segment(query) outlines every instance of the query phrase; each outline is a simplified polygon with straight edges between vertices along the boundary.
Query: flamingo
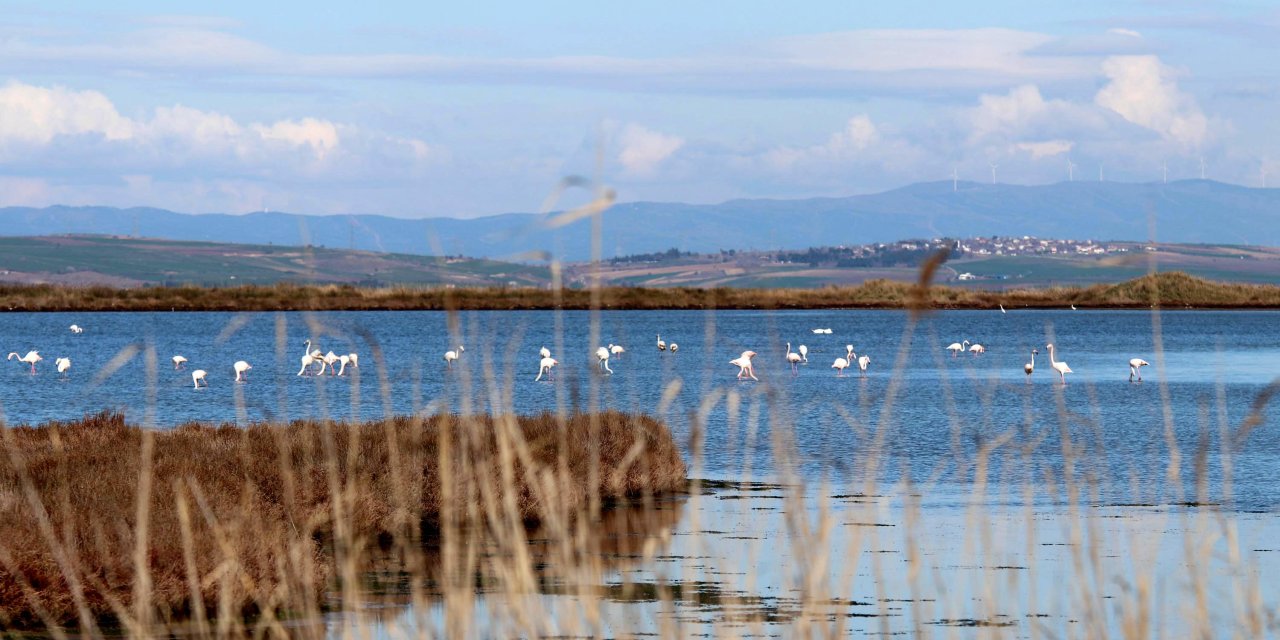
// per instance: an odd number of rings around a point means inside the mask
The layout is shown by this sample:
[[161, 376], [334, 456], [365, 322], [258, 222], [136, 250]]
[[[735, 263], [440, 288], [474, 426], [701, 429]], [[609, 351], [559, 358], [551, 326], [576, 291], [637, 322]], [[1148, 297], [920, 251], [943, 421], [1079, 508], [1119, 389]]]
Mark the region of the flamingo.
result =
[[[609, 348], [611, 355], [619, 357], [626, 351], [625, 348], [620, 345], [609, 344]], [[675, 346], [673, 345], [673, 351]]]
[[953, 356], [958, 356], [959, 353], [966, 350], [970, 343], [967, 339], [962, 343], [953, 343], [947, 346], [946, 350], [952, 352]]
[[842, 358], [838, 357], [834, 361], [831, 367], [837, 369], [837, 377], [842, 377], [844, 369], [848, 367], [850, 363], [846, 358]]
[[798, 373], [798, 364], [801, 360], [801, 356], [797, 353], [792, 352], [790, 343], [788, 341], [787, 346], [787, 350], [785, 358], [788, 363], [790, 363], [793, 373]]
[[179, 355], [174, 355], [172, 358], [175, 370], [179, 370], [183, 368], [184, 364], [188, 361], [185, 356]]
[[443, 357], [447, 365], [451, 367], [453, 361], [458, 360], [462, 352], [466, 350], [461, 345], [455, 350], [446, 351]]
[[854, 348], [852, 344], [848, 344], [846, 347], [846, 354], [845, 359], [849, 362], [853, 362], [855, 359], [855, 353]]
[[18, 357], [19, 353], [13, 352], [8, 354], [7, 360], [11, 360], [17, 358], [19, 362], [28, 363], [31, 367], [31, 374], [35, 376], [35, 364], [43, 359], [36, 350], [32, 350], [22, 357]]
[[300, 358], [301, 366], [297, 375], [300, 376], [306, 375], [307, 370], [316, 363], [316, 359], [309, 353], [304, 353], [304, 355]]
[[858, 358], [857, 363], [862, 375], [865, 376], [869, 364], [871, 360], [869, 356], [863, 355]]
[[744, 375], [749, 377], [753, 380], [759, 381], [754, 372], [752, 358], [756, 356], [756, 352], [748, 350], [743, 352], [739, 357], [729, 362], [739, 368], [737, 379], [742, 380]]
[[349, 353], [348, 356], [351, 365], [355, 368], [359, 368], [358, 361], [359, 357], [357, 353]]
[[350, 355], [341, 355], [337, 357], [341, 366], [339, 368], [337, 372], [337, 376], [342, 377], [345, 371], [346, 366], [351, 362]]
[[205, 386], [209, 386], [206, 379], [206, 371], [201, 369], [197, 369], [192, 372], [192, 377], [194, 385], [196, 389], [200, 388], [200, 382], [203, 381], [205, 382]]
[[1071, 310], [1077, 310], [1076, 306], [1073, 304], [1070, 305]]
[[1050, 359], [1052, 368], [1059, 372], [1062, 383], [1065, 384], [1065, 374], [1073, 372], [1065, 362], [1060, 362], [1055, 360], [1055, 348], [1053, 344], [1048, 344], [1047, 348], [1049, 351]]
[[801, 344], [798, 348], [799, 353], [802, 359], [802, 362], [807, 363], [807, 357], [808, 349], [806, 345]]
[[65, 377], [66, 373], [71, 368], [71, 360], [66, 357], [59, 357], [61, 358], [56, 358], [55, 363], [57, 371]]
[[80, 334], [83, 332], [83, 328], [76, 324], [72, 324], [69, 328], [73, 334]]
[[999, 308], [1002, 313], [1002, 314], [1007, 313], [1002, 304], [1001, 305], [1000, 303]]
[[1024, 364], [1024, 371], [1028, 378], [1032, 375], [1035, 367], [1035, 355], [1039, 353], [1037, 349], [1033, 349], [1031, 352], [1031, 359], [1028, 363]]
[[544, 373], [547, 374], [549, 381], [554, 380], [553, 368], [558, 362], [553, 358], [548, 355], [542, 357], [540, 361], [540, 368], [535, 381], [540, 381], [540, 380]]
[[659, 333], [657, 337], [657, 349], [660, 351], [665, 351], [667, 347], [666, 343], [662, 340]]
[[608, 348], [604, 347], [601, 347], [596, 350], [596, 356], [598, 360], [599, 367], [603, 370], [611, 374], [614, 372], [609, 368], [608, 363], [610, 352]]
[[669, 344], [669, 350], [673, 353], [677, 352], [679, 348], [678, 344], [673, 342]]
[[1129, 381], [1133, 383], [1135, 375], [1137, 377], [1137, 381], [1141, 382], [1142, 380], [1140, 368], [1145, 366], [1149, 366], [1149, 363], [1139, 358], [1134, 358], [1129, 361], [1130, 371]]
[[985, 351], [985, 347], [980, 344], [972, 344], [968, 349], [969, 352], [976, 356], [986, 352]]
[[324, 366], [328, 367], [330, 375], [335, 374], [334, 363], [339, 361], [339, 356], [330, 350], [329, 352], [322, 357], [322, 363], [321, 374], [324, 370]]
[[241, 382], [247, 380], [246, 372], [253, 367], [248, 362], [241, 360], [234, 363], [233, 368], [236, 373], [235, 382]]
[[543, 358], [551, 358], [551, 352], [547, 347], [543, 346], [540, 350], [540, 356]]

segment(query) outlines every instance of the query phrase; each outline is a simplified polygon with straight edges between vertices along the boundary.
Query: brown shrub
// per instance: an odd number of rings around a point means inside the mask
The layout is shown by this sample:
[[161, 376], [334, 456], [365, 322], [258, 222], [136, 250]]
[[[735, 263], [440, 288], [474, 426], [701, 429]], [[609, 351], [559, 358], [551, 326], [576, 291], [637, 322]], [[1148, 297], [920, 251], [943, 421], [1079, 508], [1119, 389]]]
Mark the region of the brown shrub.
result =
[[251, 612], [315, 612], [336, 568], [334, 553], [339, 548], [350, 554], [394, 537], [411, 538], [442, 521], [503, 526], [550, 517], [573, 517], [603, 500], [683, 489], [686, 470], [668, 428], [650, 417], [609, 412], [558, 419], [555, 415], [397, 418], [361, 423], [298, 421], [283, 425], [257, 424], [245, 428], [188, 424], [169, 431], [151, 431], [126, 424], [120, 414], [104, 413], [77, 421], [5, 429], [0, 470], [0, 625], [7, 628], [70, 624], [91, 627], [106, 618], [137, 625], [146, 620], [239, 616]]

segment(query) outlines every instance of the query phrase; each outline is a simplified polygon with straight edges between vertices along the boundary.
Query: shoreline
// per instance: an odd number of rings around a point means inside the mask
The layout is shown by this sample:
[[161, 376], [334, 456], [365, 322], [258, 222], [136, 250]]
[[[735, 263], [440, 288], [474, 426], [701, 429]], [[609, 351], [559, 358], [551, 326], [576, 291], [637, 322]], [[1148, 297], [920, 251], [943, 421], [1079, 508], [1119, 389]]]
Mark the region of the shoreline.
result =
[[412, 287], [364, 288], [347, 285], [249, 285], [233, 287], [156, 287], [133, 289], [47, 285], [0, 286], [0, 312], [212, 311], [217, 312], [285, 311], [461, 311], [544, 310], [747, 310], [832, 309], [1027, 310], [1064, 308], [1134, 310], [1147, 309], [1264, 310], [1280, 309], [1280, 285], [1237, 284], [1212, 281], [1177, 272], [1155, 274], [1114, 284], [1033, 289], [986, 290], [937, 285], [929, 287], [922, 303], [917, 284], [877, 279], [856, 286], [813, 289], [717, 289], [608, 287], [599, 289], [473, 288], [426, 288]]

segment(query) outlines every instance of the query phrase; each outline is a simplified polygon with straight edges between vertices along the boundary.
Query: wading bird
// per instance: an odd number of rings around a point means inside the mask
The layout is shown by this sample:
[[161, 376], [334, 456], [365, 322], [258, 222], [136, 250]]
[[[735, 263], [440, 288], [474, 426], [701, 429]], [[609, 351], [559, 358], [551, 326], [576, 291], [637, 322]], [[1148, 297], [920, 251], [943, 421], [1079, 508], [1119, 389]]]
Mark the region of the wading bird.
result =
[[206, 378], [206, 370], [199, 369], [192, 371], [192, 377], [195, 389], [200, 388], [200, 382], [204, 382], [206, 387], [208, 384]]
[[83, 328], [76, 324], [72, 324], [69, 328], [71, 332], [75, 334], [79, 334], [83, 332]]
[[680, 346], [676, 343], [672, 342], [671, 344], [670, 342], [669, 350], [673, 353], [677, 352]]
[[753, 380], [758, 380], [754, 373], [752, 358], [756, 356], [756, 352], [748, 350], [743, 352], [740, 357], [730, 361], [729, 363], [739, 367], [737, 379], [741, 380], [745, 377], [749, 377]]
[[458, 360], [462, 352], [465, 351], [464, 347], [461, 345], [455, 350], [446, 351], [443, 358], [447, 365], [451, 367], [453, 361]]
[[608, 367], [608, 362], [610, 355], [609, 349], [605, 347], [599, 347], [596, 352], [596, 356], [598, 359], [599, 368], [611, 374], [613, 371]]
[[969, 352], [976, 356], [986, 352], [985, 351], [985, 347], [980, 344], [972, 344], [968, 349]]
[[868, 366], [871, 360], [869, 356], [863, 355], [858, 358], [858, 365], [862, 375], [865, 376]]
[[1129, 377], [1129, 381], [1133, 382], [1136, 375], [1137, 381], [1141, 382], [1142, 380], [1140, 368], [1149, 365], [1149, 363], [1139, 358], [1134, 358], [1129, 361], [1130, 374]]
[[798, 351], [801, 357], [803, 363], [807, 363], [807, 357], [808, 349], [806, 345], [801, 344], [798, 348]]
[[182, 369], [185, 364], [188, 360], [184, 356], [180, 355], [175, 355], [171, 358], [174, 365], [174, 369], [178, 370]]
[[233, 368], [235, 371], [236, 375], [235, 382], [241, 382], [247, 380], [247, 371], [253, 367], [247, 362], [242, 360], [234, 363]]
[[551, 353], [549, 349], [544, 346], [540, 350], [540, 356], [543, 358], [547, 358], [551, 357]]
[[849, 362], [855, 362], [855, 353], [854, 348], [852, 344], [848, 344], [846, 347], [846, 354], [845, 359]]
[[61, 358], [56, 358], [55, 363], [57, 371], [65, 377], [66, 373], [71, 368], [71, 362], [69, 358], [65, 357], [59, 357]]
[[837, 370], [837, 377], [842, 377], [843, 373], [843, 370], [849, 366], [849, 361], [845, 358], [836, 358], [831, 367]]
[[557, 361], [548, 355], [541, 358], [539, 371], [535, 381], [539, 381], [545, 373], [550, 381], [554, 380], [553, 368], [557, 363]]
[[958, 356], [959, 353], [966, 350], [970, 344], [968, 340], [966, 340], [962, 343], [953, 343], [946, 347], [946, 350], [952, 352], [953, 356]]
[[36, 363], [43, 360], [36, 350], [31, 350], [26, 355], [19, 357], [19, 353], [13, 352], [9, 353], [7, 359], [12, 360], [16, 358], [20, 362], [29, 364], [31, 368], [31, 372], [32, 376], [36, 373], [35, 366]]
[[667, 347], [666, 343], [662, 340], [659, 333], [657, 337], [657, 341], [656, 346], [659, 351], [665, 351]]
[[1050, 357], [1051, 367], [1058, 372], [1059, 372], [1062, 383], [1065, 384], [1065, 374], [1073, 372], [1065, 362], [1060, 362], [1055, 360], [1055, 348], [1053, 344], [1048, 344], [1047, 347]]
[[324, 370], [324, 366], [328, 366], [330, 376], [335, 374], [334, 362], [335, 363], [339, 361], [339, 356], [330, 350], [329, 352], [322, 357], [322, 365], [321, 374]]
[[797, 353], [791, 351], [791, 346], [788, 341], [785, 359], [790, 365], [794, 373], [798, 373], [798, 364], [801, 360], [801, 356]]
[[1037, 349], [1033, 349], [1031, 352], [1031, 358], [1029, 362], [1024, 365], [1024, 373], [1029, 377], [1033, 373], [1035, 366], [1035, 355], [1039, 353]]
[[608, 348], [612, 356], [616, 357], [620, 357], [626, 351], [625, 348], [619, 345], [610, 344]]

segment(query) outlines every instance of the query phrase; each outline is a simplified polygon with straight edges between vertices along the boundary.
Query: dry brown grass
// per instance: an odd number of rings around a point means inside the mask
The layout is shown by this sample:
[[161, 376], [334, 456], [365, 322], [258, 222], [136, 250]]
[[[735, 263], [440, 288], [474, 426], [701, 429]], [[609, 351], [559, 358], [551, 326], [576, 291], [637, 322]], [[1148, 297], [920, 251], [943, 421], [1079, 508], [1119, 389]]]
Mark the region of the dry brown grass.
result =
[[[346, 285], [304, 285], [282, 284], [273, 286], [113, 288], [108, 287], [24, 286], [0, 286], [0, 308], [22, 311], [126, 311], [461, 310], [592, 309], [592, 290], [565, 289], [556, 291], [533, 288], [437, 288], [419, 287], [363, 288]], [[963, 287], [930, 286], [928, 301], [933, 308], [1052, 308], [1072, 305], [1103, 308], [1147, 308], [1154, 292], [1165, 306], [1212, 308], [1280, 308], [1280, 286], [1220, 283], [1170, 271], [1112, 285], [997, 290]], [[874, 280], [855, 286], [813, 289], [665, 288], [599, 288], [599, 309], [711, 309], [908, 308], [914, 284], [888, 280]]]
[[609, 412], [560, 418], [555, 415], [399, 418], [357, 424], [310, 421], [242, 427], [190, 424], [165, 432], [127, 425], [119, 414], [102, 413], [79, 421], [4, 429], [5, 456], [0, 461], [0, 627], [15, 628], [73, 624], [90, 631], [106, 619], [134, 633], [157, 621], [217, 619], [220, 627], [246, 614], [312, 616], [320, 611], [322, 595], [345, 570], [342, 564], [375, 546], [412, 548], [422, 528], [436, 529], [444, 513], [450, 527], [506, 528], [519, 521], [572, 519], [610, 499], [683, 489], [687, 471], [667, 426], [649, 417]]

